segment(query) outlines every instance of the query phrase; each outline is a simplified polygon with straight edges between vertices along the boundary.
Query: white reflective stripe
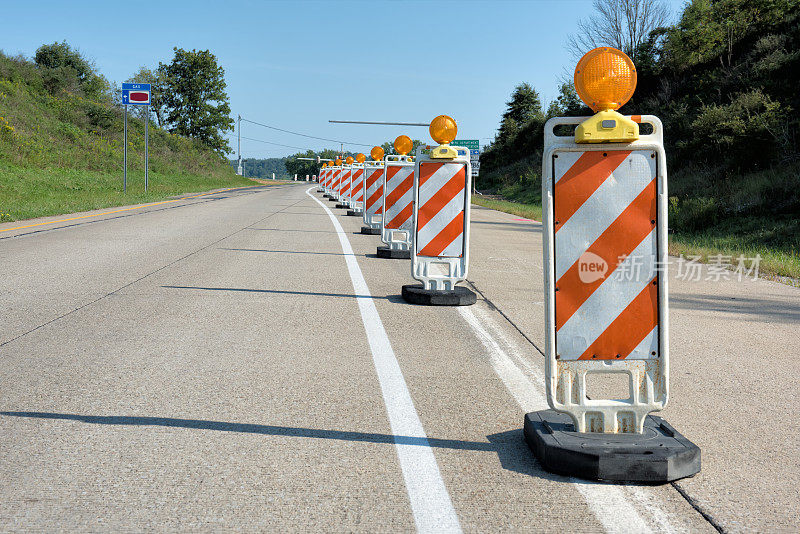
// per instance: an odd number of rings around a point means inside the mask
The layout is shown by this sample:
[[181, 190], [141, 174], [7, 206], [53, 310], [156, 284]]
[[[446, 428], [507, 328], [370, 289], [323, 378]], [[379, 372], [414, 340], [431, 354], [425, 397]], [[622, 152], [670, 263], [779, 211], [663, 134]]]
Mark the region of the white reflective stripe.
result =
[[[411, 203], [413, 195], [413, 188], [410, 188], [392, 207], [387, 209], [384, 215], [386, 224], [388, 224], [405, 208]], [[409, 228], [413, 223], [413, 217], [410, 213], [404, 224], [400, 224], [400, 228]]]
[[[376, 178], [371, 187], [368, 187], [364, 200], [365, 203], [377, 192], [382, 185], [382, 178], [379, 173], [384, 169], [371, 167], [370, 166], [367, 181], [371, 179], [377, 175], [377, 180]], [[367, 215], [372, 215], [376, 213], [381, 206], [381, 199], [377, 198], [367, 210]]]
[[[461, 532], [460, 524], [423, 426], [415, 407], [401, 369], [375, 304], [346, 234], [339, 222], [329, 208], [311, 194], [311, 188], [305, 192], [323, 208], [329, 217], [337, 233], [355, 294], [367, 338], [369, 344], [395, 444], [396, 451], [408, 494], [418, 532]], [[401, 443], [398, 438], [406, 440], [412, 439], [413, 443]]]
[[[557, 332], [557, 344], [559, 357], [563, 360], [577, 359], [608, 327], [656, 275], [656, 230], [654, 229], [614, 271], [610, 270], [615, 266], [609, 265], [609, 272], [606, 279], [586, 300]], [[630, 280], [626, 278], [618, 281], [616, 272], [630, 276]]]
[[461, 257], [463, 253], [463, 232], [453, 239], [453, 240], [440, 254], [439, 252], [439, 257], [452, 257], [454, 258]]
[[556, 184], [561, 179], [569, 168], [571, 168], [584, 153], [585, 152], [558, 152], [558, 158], [554, 159], [553, 165], [555, 180]]
[[[387, 182], [385, 195], [388, 197], [397, 187], [413, 173], [414, 169], [413, 167], [401, 167], [399, 171]], [[388, 175], [388, 167], [387, 169], [387, 177]]]
[[594, 193], [556, 232], [555, 271], [555, 279], [558, 280], [619, 216], [650, 183], [655, 177], [655, 159], [649, 157], [645, 151], [639, 151], [631, 154]]
[[[463, 190], [452, 199], [432, 218], [420, 229], [418, 229], [417, 240], [418, 238], [417, 250], [420, 251], [426, 247], [439, 233], [463, 211], [464, 207], [464, 192]], [[463, 233], [463, 227], [459, 235], [459, 238]]]
[[[465, 166], [460, 164], [449, 163], [441, 165], [425, 182], [419, 186], [419, 206], [422, 207], [454, 176]], [[421, 168], [434, 165], [430, 163], [422, 163]]]
[[629, 359], [650, 359], [656, 357], [659, 351], [658, 346], [658, 325], [656, 325], [650, 333], [632, 350], [630, 354], [623, 356]]

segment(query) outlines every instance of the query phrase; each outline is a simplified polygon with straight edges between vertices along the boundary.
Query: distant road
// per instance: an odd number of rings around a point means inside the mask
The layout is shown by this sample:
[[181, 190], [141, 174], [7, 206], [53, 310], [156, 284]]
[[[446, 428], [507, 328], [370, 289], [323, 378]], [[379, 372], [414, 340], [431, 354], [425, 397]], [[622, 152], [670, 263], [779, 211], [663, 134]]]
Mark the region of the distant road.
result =
[[0, 531], [143, 530], [501, 531], [715, 532], [715, 525], [730, 531], [800, 531], [799, 413], [793, 402], [800, 397], [800, 289], [765, 281], [683, 281], [671, 276], [671, 400], [663, 416], [703, 449], [703, 472], [692, 479], [657, 487], [594, 484], [552, 475], [541, 470], [522, 440], [523, 413], [544, 407], [541, 225], [480, 207], [473, 210], [470, 279], [479, 303], [469, 308], [430, 308], [408, 305], [399, 297], [401, 286], [411, 281], [408, 261], [375, 258], [378, 237], [357, 234], [361, 220], [345, 216], [305, 182], [227, 191], [139, 209], [2, 232], [23, 223], [0, 224], [0, 464]]

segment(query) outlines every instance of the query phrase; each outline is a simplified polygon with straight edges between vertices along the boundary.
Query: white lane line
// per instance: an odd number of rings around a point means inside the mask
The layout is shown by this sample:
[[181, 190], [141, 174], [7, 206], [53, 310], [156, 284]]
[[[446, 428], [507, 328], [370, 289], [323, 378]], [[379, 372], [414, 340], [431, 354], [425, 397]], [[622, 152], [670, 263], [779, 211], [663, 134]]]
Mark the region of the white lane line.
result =
[[[511, 340], [506, 337], [490, 317], [477, 307], [475, 313], [468, 307], [459, 307], [458, 311], [487, 351], [491, 365], [519, 406], [527, 413], [548, 408], [543, 388], [544, 384], [543, 376], [516, 348]], [[583, 496], [592, 512], [607, 532], [616, 533], [636, 532], [641, 533], [653, 532], [651, 528], [633, 505], [625, 492], [626, 486], [603, 484], [565, 477], [564, 480], [570, 482]], [[635, 499], [655, 520], [661, 531], [673, 531], [677, 530], [668, 522], [666, 514], [652, 501], [647, 500], [643, 495], [634, 495]], [[495, 332], [517, 357], [523, 366], [534, 377], [533, 381], [514, 361], [490, 332]]]
[[310, 193], [313, 187], [307, 190], [306, 194], [318, 203], [328, 215], [338, 235], [355, 294], [359, 296], [357, 300], [378, 377], [392, 432], [396, 436], [411, 436], [421, 443], [413, 445], [394, 442], [418, 532], [461, 532], [459, 521], [440, 473], [438, 465], [415, 407], [403, 375], [367, 285], [354, 254], [348, 238], [339, 222], [329, 208]]

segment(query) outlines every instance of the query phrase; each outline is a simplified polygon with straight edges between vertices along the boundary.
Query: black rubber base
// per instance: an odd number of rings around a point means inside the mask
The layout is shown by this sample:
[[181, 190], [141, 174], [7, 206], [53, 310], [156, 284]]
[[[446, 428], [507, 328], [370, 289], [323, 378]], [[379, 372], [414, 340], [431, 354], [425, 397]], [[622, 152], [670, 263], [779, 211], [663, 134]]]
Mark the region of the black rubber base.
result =
[[423, 289], [422, 284], [402, 285], [402, 296], [405, 301], [411, 304], [434, 306], [467, 306], [475, 304], [477, 299], [476, 294], [467, 288], [462, 286], [456, 286], [454, 290], [431, 290]]
[[323, 198], [327, 198], [330, 199], [331, 197], [330, 195], [326, 193], [326, 194], [323, 195]]
[[527, 413], [524, 420], [524, 434], [526, 442], [543, 467], [547, 470], [559, 474], [587, 479], [624, 482], [664, 483], [698, 474], [701, 466], [701, 450], [660, 417], [648, 416], [645, 421], [643, 434], [621, 434], [577, 433], [569, 415], [549, 410]]
[[330, 202], [339, 202], [339, 200], [338, 199], [331, 196], [328, 197], [328, 198]]
[[363, 215], [362, 212], [353, 210], [348, 210], [346, 215], [349, 216], [355, 216], [360, 217]]
[[317, 193], [321, 193], [324, 192], [324, 189], [317, 189], [316, 191]]
[[374, 228], [363, 226], [362, 226], [361, 230], [361, 234], [368, 235], [380, 235], [381, 233], [381, 229], [379, 228]]
[[341, 203], [334, 206], [338, 209], [350, 209], [348, 208], [350, 207], [345, 204], [341, 204]]
[[387, 246], [379, 246], [376, 253], [379, 258], [393, 259], [410, 259], [410, 250], [400, 250], [392, 249]]

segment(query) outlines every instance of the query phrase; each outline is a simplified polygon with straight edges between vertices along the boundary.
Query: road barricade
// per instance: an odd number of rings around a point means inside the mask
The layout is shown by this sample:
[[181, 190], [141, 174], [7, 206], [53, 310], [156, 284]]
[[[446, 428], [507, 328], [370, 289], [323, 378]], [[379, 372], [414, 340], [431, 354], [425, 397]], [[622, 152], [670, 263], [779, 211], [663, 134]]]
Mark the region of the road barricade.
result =
[[366, 163], [363, 176], [364, 202], [363, 218], [364, 226], [363, 225], [360, 233], [370, 235], [380, 235], [381, 231], [383, 184], [383, 180], [384, 166], [382, 161]]
[[414, 166], [413, 157], [405, 155], [387, 155], [384, 160], [384, 172], [382, 204], [381, 233], [381, 240], [386, 246], [378, 247], [377, 256], [385, 258], [410, 258], [410, 251], [412, 242], [413, 212], [412, 200], [413, 196]]
[[348, 216], [361, 216], [363, 211], [363, 186], [364, 164], [357, 163], [352, 165], [351, 176], [351, 182], [349, 200], [349, 207], [351, 208], [347, 213]]
[[450, 156], [445, 159], [432, 157], [431, 152], [437, 148], [428, 146], [417, 148], [413, 185], [413, 238], [411, 270], [412, 277], [423, 284], [402, 286], [402, 295], [406, 301], [417, 304], [434, 305], [469, 305], [475, 303], [476, 297], [472, 291], [456, 284], [466, 278], [469, 258], [469, 234], [471, 174], [470, 155], [467, 149], [455, 147], [457, 155]]

